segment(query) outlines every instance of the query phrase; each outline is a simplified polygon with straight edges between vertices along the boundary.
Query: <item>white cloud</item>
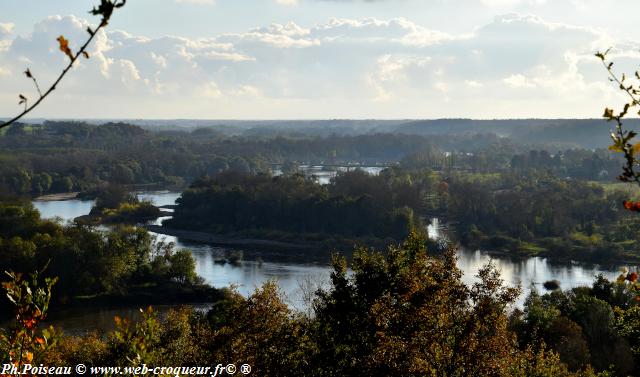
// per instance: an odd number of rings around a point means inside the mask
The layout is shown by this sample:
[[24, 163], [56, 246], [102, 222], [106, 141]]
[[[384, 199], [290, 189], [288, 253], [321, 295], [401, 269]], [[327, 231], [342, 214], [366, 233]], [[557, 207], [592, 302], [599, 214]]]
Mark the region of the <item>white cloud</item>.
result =
[[165, 56], [159, 55], [155, 54], [157, 53], [151, 52], [150, 55], [151, 55], [151, 59], [155, 62], [159, 69], [166, 69], [167, 67], [167, 59], [163, 57]]
[[434, 83], [434, 88], [440, 92], [445, 93], [446, 93], [449, 91], [449, 87], [447, 83], [441, 81]]
[[222, 96], [222, 93], [218, 86], [214, 81], [212, 81], [205, 83], [201, 88], [201, 94], [203, 97], [210, 98], [218, 98]]
[[[598, 116], [604, 99], [616, 99], [593, 53], [596, 49], [614, 44], [618, 47], [612, 52], [623, 67], [636, 67], [640, 59], [636, 44], [617, 44], [600, 30], [548, 22], [539, 17], [509, 13], [478, 27], [472, 33], [454, 34], [433, 30], [403, 18], [383, 20], [372, 18], [360, 19], [334, 18], [314, 26], [301, 25], [291, 22], [250, 29], [245, 32], [193, 38], [170, 36], [151, 38], [114, 30], [100, 34], [90, 51], [91, 59], [77, 66], [60, 87], [72, 98], [79, 98], [91, 105], [73, 108], [87, 111], [76, 116], [104, 116], [231, 118], [239, 117], [260, 118], [304, 117], [309, 118], [343, 117], [558, 116]], [[55, 37], [66, 35], [75, 49], [86, 37], [87, 21], [71, 16], [52, 16], [37, 24], [29, 35], [12, 35], [4, 53], [0, 47], [0, 97], [22, 92], [28, 84], [21, 75], [9, 75], [5, 72], [22, 72], [28, 65], [43, 85], [56, 76], [66, 60], [55, 44]], [[56, 112], [65, 107], [61, 99], [52, 99], [49, 107], [43, 107], [41, 115], [69, 116]], [[0, 102], [0, 113], [11, 113], [15, 108]], [[592, 104], [594, 113], [587, 112]]]
[[231, 90], [230, 93], [231, 95], [239, 97], [253, 98], [257, 98], [262, 96], [260, 89], [250, 85], [241, 85], [236, 88]]
[[296, 5], [300, 2], [297, 0], [275, 0], [276, 3], [282, 5], [290, 6], [295, 5]]
[[175, 0], [176, 3], [190, 4], [201, 5], [215, 5], [215, 0]]
[[14, 27], [14, 24], [12, 23], [1, 23], [0, 21], [0, 39], [6, 38], [7, 36], [11, 35]]
[[519, 88], [535, 88], [536, 84], [531, 80], [521, 74], [513, 74], [501, 80], [509, 87], [518, 89]]
[[220, 40], [235, 46], [260, 45], [267, 45], [277, 48], [303, 48], [320, 45], [320, 40], [316, 38], [308, 38], [310, 31], [302, 28], [292, 22], [285, 25], [275, 24], [265, 28], [261, 28], [253, 29], [248, 32], [239, 34], [227, 34], [222, 36]]
[[140, 74], [137, 68], [133, 62], [129, 60], [122, 59], [118, 61], [119, 66], [120, 76], [119, 74], [120, 80], [124, 83], [128, 83], [132, 81], [136, 81], [140, 80]]
[[509, 7], [519, 5], [530, 5], [537, 6], [546, 4], [549, 0], [479, 0], [483, 5], [491, 7]]

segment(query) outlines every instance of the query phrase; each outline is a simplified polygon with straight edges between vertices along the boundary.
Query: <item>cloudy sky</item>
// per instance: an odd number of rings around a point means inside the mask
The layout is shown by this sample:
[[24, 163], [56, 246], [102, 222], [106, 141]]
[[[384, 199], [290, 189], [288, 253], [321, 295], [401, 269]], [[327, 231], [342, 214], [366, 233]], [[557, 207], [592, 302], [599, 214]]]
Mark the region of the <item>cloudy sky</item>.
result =
[[[610, 83], [593, 52], [613, 47], [617, 68], [631, 73], [640, 66], [640, 28], [636, 27], [640, 4], [637, 0], [132, 0], [115, 14], [105, 33], [100, 33], [90, 50], [91, 59], [83, 62], [72, 71], [51, 98], [31, 115], [35, 117], [83, 118], [306, 119], [349, 118], [499, 118], [600, 117], [603, 107], [621, 104], [621, 97]], [[36, 98], [32, 84], [21, 74], [28, 66], [44, 87], [54, 79], [67, 60], [57, 48], [56, 38], [63, 34], [76, 49], [87, 36], [85, 28], [98, 20], [86, 12], [99, 0], [2, 0], [0, 7], [0, 117], [19, 113], [18, 94]]]

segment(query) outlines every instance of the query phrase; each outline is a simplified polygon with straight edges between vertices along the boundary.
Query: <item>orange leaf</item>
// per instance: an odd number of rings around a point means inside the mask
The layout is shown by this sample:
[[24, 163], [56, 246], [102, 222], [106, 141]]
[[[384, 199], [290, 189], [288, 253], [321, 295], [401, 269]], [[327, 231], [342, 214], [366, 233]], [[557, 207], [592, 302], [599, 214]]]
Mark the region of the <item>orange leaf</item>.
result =
[[69, 47], [69, 41], [62, 36], [62, 35], [57, 38], [57, 39], [59, 43], [59, 47], [62, 52], [66, 54], [69, 58], [73, 60], [73, 55], [71, 50]]
[[631, 211], [635, 211], [640, 212], [640, 202], [626, 201], [624, 201], [623, 204], [624, 208]]
[[37, 323], [37, 322], [35, 319], [31, 318], [29, 319], [27, 319], [23, 320], [23, 326], [28, 329], [30, 329], [34, 328]]

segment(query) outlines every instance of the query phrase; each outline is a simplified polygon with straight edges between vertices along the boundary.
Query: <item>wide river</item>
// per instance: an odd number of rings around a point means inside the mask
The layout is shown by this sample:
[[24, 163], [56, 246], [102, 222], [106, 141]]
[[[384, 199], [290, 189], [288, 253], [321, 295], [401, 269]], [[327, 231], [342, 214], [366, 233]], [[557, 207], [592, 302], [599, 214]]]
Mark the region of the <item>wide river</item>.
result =
[[[190, 242], [168, 236], [153, 233], [160, 241], [175, 242], [177, 247], [191, 249], [195, 258], [197, 273], [209, 284], [215, 287], [225, 287], [234, 286], [242, 295], [247, 295], [268, 280], [276, 280], [287, 301], [292, 307], [303, 310], [307, 307], [304, 293], [327, 284], [329, 280], [330, 270], [328, 260], [300, 257], [288, 258], [286, 253], [259, 251], [247, 249], [241, 250], [242, 260], [234, 264], [219, 262], [240, 250]], [[479, 269], [490, 261], [499, 269], [506, 284], [514, 286], [520, 284], [524, 292], [516, 304], [521, 305], [528, 292], [534, 287], [541, 292], [545, 291], [542, 285], [545, 281], [558, 280], [563, 289], [584, 285], [590, 285], [597, 274], [601, 274], [611, 279], [617, 277], [622, 266], [603, 266], [580, 263], [552, 263], [543, 258], [514, 259], [490, 256], [487, 252], [462, 248], [458, 253], [458, 266], [462, 270], [465, 283], [472, 284]], [[59, 217], [63, 222], [69, 221], [78, 216], [88, 214], [93, 203], [92, 201], [66, 200], [67, 201], [32, 202], [44, 218]], [[180, 194], [172, 192], [144, 192], [138, 194], [139, 198], [152, 200], [156, 205], [174, 204]], [[430, 237], [438, 238], [443, 229], [435, 218], [428, 230]], [[104, 321], [110, 321], [114, 312], [101, 312], [98, 318], [104, 317]], [[94, 321], [91, 326], [102, 326], [99, 319]], [[66, 323], [65, 327], [75, 327]]]

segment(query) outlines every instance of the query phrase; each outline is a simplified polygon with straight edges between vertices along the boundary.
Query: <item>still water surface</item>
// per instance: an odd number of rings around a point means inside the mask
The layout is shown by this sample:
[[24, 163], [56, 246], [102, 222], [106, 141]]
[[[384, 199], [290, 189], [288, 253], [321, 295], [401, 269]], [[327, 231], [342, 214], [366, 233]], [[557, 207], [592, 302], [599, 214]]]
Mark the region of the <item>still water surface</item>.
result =
[[[288, 303], [295, 308], [305, 310], [306, 302], [304, 293], [327, 284], [329, 280], [330, 268], [326, 257], [317, 258], [307, 257], [288, 258], [281, 252], [271, 252], [251, 250], [241, 250], [243, 258], [239, 263], [233, 264], [219, 262], [237, 250], [186, 241], [172, 237], [153, 233], [158, 239], [167, 242], [175, 242], [178, 248], [188, 248], [192, 250], [196, 263], [197, 273], [208, 283], [216, 287], [227, 287], [234, 286], [242, 295], [248, 295], [265, 282], [272, 280], [277, 281]], [[612, 279], [618, 276], [621, 266], [603, 266], [578, 263], [552, 263], [544, 258], [515, 259], [490, 256], [487, 252], [462, 249], [458, 253], [458, 267], [462, 270], [464, 283], [471, 284], [476, 281], [475, 276], [480, 268], [490, 262], [497, 267], [506, 283], [513, 286], [520, 284], [524, 292], [517, 304], [521, 305], [527, 293], [534, 287], [539, 291], [544, 291], [542, 284], [549, 280], [558, 280], [563, 289], [591, 284], [595, 275], [600, 274]], [[77, 216], [87, 214], [94, 203], [90, 201], [69, 200], [53, 202], [33, 202], [44, 218], [60, 217], [64, 221], [68, 221]], [[151, 200], [157, 205], [173, 204], [180, 194], [171, 192], [145, 192], [138, 194], [139, 198]], [[437, 238], [441, 236], [444, 228], [435, 218], [428, 228], [430, 237]], [[111, 318], [113, 313], [101, 313], [102, 317]]]

